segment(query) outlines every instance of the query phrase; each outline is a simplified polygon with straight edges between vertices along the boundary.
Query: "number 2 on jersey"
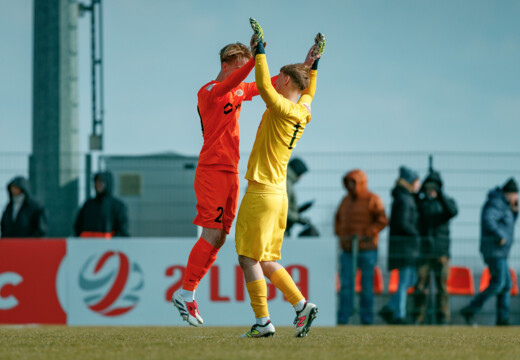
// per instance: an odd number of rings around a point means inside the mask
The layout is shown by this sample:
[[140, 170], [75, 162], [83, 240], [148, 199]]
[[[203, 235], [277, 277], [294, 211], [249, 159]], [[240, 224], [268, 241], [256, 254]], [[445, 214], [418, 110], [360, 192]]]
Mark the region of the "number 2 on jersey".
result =
[[218, 211], [220, 212], [216, 219], [214, 221], [218, 223], [222, 223], [223, 209], [224, 211], [223, 207], [218, 207], [217, 210]]

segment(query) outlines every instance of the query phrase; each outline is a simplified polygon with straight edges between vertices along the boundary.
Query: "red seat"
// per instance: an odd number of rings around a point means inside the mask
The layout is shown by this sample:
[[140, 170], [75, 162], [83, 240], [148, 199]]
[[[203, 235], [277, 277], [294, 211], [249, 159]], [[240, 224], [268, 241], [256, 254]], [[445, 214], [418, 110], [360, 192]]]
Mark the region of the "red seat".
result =
[[[383, 287], [384, 289], [382, 273], [379, 267], [376, 266], [374, 269], [373, 286], [373, 288], [374, 294], [378, 294], [378, 295], [383, 293]], [[358, 269], [356, 275], [356, 283], [355, 290], [358, 294], [360, 292], [362, 288], [361, 283], [361, 271], [362, 270]]]
[[[398, 269], [394, 269], [390, 272], [390, 276], [388, 288], [389, 293], [394, 293], [397, 291], [399, 282], [399, 273]], [[412, 286], [408, 289], [407, 294], [412, 294], [414, 291], [414, 287]]]
[[[480, 279], [479, 291], [482, 292], [488, 287], [490, 280], [491, 276], [488, 267], [486, 267], [483, 272]], [[515, 296], [519, 295], [519, 289], [517, 281], [517, 276], [515, 271], [511, 268], [509, 268], [512, 282], [511, 295]]]
[[451, 266], [447, 282], [448, 293], [455, 295], [474, 295], [475, 291], [474, 282], [472, 273], [470, 269], [466, 267]]
[[519, 294], [519, 289], [518, 285], [516, 271], [515, 273], [514, 269], [510, 268], [510, 271], [512, 283], [511, 295], [516, 296], [520, 295]]
[[82, 238], [100, 238], [107, 239], [107, 240], [112, 238], [114, 234], [109, 232], [103, 232], [87, 231], [83, 231], [79, 236]]
[[[383, 281], [382, 274], [381, 270], [376, 266], [374, 270], [374, 278], [373, 282], [374, 294], [382, 294], [384, 285], [383, 286]], [[361, 272], [358, 268], [356, 275], [355, 291], [359, 293], [361, 290]], [[339, 292], [341, 287], [339, 275], [337, 272], [335, 275], [335, 284], [336, 292]]]

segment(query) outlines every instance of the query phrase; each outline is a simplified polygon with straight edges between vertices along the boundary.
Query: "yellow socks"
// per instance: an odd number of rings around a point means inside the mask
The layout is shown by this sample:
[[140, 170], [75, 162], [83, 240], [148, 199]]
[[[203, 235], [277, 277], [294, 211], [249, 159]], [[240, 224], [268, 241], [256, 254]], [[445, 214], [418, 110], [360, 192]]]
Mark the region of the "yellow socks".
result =
[[[273, 273], [270, 278], [271, 283], [282, 292], [287, 299], [293, 306], [300, 305], [299, 303], [304, 304], [304, 297], [285, 268], [282, 268]], [[251, 305], [257, 319], [269, 318], [269, 314], [267, 302], [267, 285], [265, 279], [261, 279], [246, 283], [246, 285], [251, 301]]]
[[257, 280], [245, 284], [247, 288], [251, 301], [251, 305], [257, 319], [259, 318], [268, 317], [269, 315], [267, 303], [267, 285], [265, 279]]
[[294, 306], [300, 301], [304, 299], [304, 297], [285, 268], [282, 268], [273, 273], [270, 278], [271, 283], [282, 292], [290, 303]]

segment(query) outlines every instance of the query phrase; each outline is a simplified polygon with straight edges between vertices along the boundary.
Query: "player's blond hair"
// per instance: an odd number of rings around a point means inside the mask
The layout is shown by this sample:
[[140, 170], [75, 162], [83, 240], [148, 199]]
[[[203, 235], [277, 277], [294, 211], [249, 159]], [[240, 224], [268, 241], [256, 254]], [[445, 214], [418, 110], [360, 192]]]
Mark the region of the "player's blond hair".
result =
[[231, 63], [237, 59], [244, 58], [248, 60], [252, 58], [252, 54], [249, 48], [243, 44], [239, 42], [236, 43], [228, 44], [221, 49], [220, 53], [220, 57], [221, 63], [226, 62]]
[[294, 84], [302, 91], [306, 89], [309, 85], [310, 81], [309, 75], [310, 67], [301, 63], [296, 64], [292, 64], [283, 66], [279, 71], [282, 72], [286, 75], [290, 77]]

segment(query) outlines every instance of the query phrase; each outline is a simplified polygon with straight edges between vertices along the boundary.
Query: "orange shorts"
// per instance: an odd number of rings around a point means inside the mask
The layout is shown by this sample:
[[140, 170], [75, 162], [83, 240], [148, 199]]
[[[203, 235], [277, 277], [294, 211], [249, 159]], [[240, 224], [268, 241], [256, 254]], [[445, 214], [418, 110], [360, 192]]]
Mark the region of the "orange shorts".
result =
[[197, 214], [193, 222], [196, 225], [206, 228], [223, 229], [229, 234], [232, 223], [235, 217], [238, 204], [239, 190], [239, 178], [237, 173], [219, 170], [214, 170], [197, 167], [194, 184], [195, 192], [197, 200]]

